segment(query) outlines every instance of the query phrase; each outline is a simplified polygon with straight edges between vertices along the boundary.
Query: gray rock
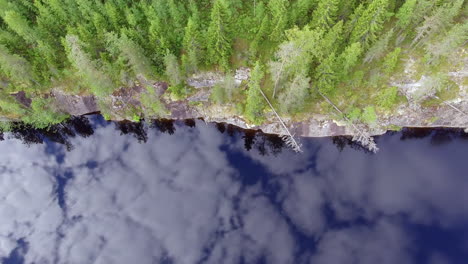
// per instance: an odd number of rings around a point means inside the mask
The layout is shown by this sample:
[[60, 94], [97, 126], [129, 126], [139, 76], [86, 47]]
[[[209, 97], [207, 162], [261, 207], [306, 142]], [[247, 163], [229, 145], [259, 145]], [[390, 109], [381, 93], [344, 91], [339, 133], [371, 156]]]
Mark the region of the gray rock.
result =
[[60, 110], [71, 115], [77, 115], [75, 116], [83, 115], [91, 113], [94, 113], [99, 111], [96, 101], [95, 97], [91, 95], [82, 96], [76, 95], [69, 95], [64, 93], [56, 90], [52, 93], [56, 100], [56, 104]]

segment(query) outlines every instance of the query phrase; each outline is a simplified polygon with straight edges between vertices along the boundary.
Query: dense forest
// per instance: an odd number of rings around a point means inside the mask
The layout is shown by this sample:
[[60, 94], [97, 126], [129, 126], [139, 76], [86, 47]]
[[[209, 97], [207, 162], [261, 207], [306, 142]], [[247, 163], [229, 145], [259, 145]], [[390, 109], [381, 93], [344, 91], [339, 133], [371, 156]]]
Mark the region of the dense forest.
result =
[[[232, 105], [239, 115], [256, 124], [263, 122], [268, 106], [262, 94], [266, 95], [281, 115], [298, 118], [313, 112], [327, 113], [333, 110], [324, 97], [338, 105], [349, 120], [366, 123], [374, 123], [378, 113], [390, 112], [399, 104], [406, 100], [391, 83], [393, 77], [404, 72], [404, 63], [411, 58], [417, 65], [418, 75], [428, 75], [425, 87], [420, 93], [421, 103], [432, 104], [451, 98], [454, 84], [444, 73], [454, 64], [463, 62], [466, 52], [457, 52], [466, 47], [468, 36], [468, 10], [465, 0], [210, 0], [0, 0], [0, 116], [21, 121], [42, 128], [65, 120], [68, 116], [55, 108], [50, 93], [53, 88], [76, 95], [93, 94], [97, 99], [104, 114], [109, 107], [109, 96], [118, 89], [138, 85], [148, 86], [147, 93], [141, 99], [142, 109], [129, 109], [135, 119], [163, 115], [165, 110], [160, 98], [147, 84], [156, 81], [166, 81], [170, 87], [167, 92], [172, 100], [182, 100], [194, 92], [186, 83], [186, 79], [194, 73], [209, 71], [221, 72], [227, 77], [213, 88], [210, 100], [212, 104]], [[240, 67], [250, 67], [250, 78], [239, 87], [234, 84], [233, 74]], [[33, 101], [27, 107], [11, 95], [21, 91]], [[438, 94], [433, 98], [426, 98], [425, 94]], [[4, 130], [9, 123], [3, 123]]]

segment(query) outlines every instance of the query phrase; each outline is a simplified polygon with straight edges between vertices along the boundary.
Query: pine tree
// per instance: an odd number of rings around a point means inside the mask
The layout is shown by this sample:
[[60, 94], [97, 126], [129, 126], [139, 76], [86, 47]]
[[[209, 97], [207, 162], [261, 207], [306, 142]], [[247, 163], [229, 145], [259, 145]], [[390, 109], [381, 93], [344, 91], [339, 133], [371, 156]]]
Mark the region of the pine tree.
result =
[[262, 17], [261, 23], [259, 29], [256, 34], [254, 40], [251, 42], [250, 47], [250, 51], [254, 56], [257, 54], [259, 46], [262, 41], [267, 38], [268, 31], [270, 27], [270, 18], [268, 14], [264, 14], [263, 19]]

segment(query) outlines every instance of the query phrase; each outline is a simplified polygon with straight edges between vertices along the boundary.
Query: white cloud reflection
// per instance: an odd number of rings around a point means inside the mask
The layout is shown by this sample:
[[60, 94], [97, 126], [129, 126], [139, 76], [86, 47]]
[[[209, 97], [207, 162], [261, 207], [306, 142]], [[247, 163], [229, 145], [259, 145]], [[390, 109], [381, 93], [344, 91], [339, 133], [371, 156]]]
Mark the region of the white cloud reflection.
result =
[[[250, 158], [269, 171], [268, 184], [276, 187], [274, 194], [270, 194], [262, 182], [247, 186], [237, 180], [240, 172], [230, 164], [227, 153], [219, 149], [226, 139], [212, 127], [199, 123], [197, 129], [179, 128], [175, 135], [151, 134], [146, 144], [139, 144], [130, 136], [120, 136], [113, 126], [101, 127], [88, 139], [70, 139], [75, 149], [66, 153], [63, 163], [58, 163], [54, 156], [45, 155], [45, 145], [27, 147], [16, 140], [1, 141], [0, 164], [0, 259], [9, 257], [22, 238], [27, 244], [24, 263], [185, 263], [256, 263], [261, 260], [273, 264], [302, 263], [414, 263], [413, 250], [418, 246], [404, 227], [404, 221], [416, 224], [437, 225], [447, 228], [466, 224], [468, 219], [468, 178], [463, 177], [468, 166], [458, 158], [438, 159], [441, 153], [452, 153], [461, 149], [453, 144], [442, 145], [436, 149], [425, 143], [408, 141], [400, 142], [397, 137], [386, 138], [380, 154], [371, 156], [349, 149], [339, 152], [325, 139], [301, 156], [287, 151], [278, 156], [260, 156], [257, 151], [246, 152], [242, 150], [242, 142], [234, 142], [229, 147], [230, 151]], [[446, 257], [434, 252], [430, 259], [431, 263], [445, 263]], [[73, 177], [65, 184], [58, 185], [56, 178], [72, 173]], [[64, 188], [63, 207], [58, 204], [57, 188]], [[331, 223], [326, 210], [330, 211], [338, 224]], [[299, 240], [307, 238], [307, 245]]]

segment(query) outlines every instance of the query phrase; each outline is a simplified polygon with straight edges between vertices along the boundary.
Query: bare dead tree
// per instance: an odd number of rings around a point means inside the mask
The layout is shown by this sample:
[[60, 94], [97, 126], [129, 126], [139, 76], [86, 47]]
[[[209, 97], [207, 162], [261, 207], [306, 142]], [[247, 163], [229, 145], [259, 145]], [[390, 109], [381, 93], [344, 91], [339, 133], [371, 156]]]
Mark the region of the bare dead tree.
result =
[[298, 143], [295, 139], [294, 136], [289, 130], [282, 119], [272, 105], [269, 100], [261, 89], [259, 89], [262, 95], [276, 116], [282, 126], [284, 130], [284, 134], [282, 135], [281, 136], [282, 140], [286, 143], [286, 145], [292, 148], [295, 152], [299, 153], [303, 152], [302, 149], [302, 144]]
[[372, 136], [370, 136], [368, 132], [363, 130], [358, 127], [348, 118], [346, 116], [333, 102], [319, 91], [318, 91], [321, 96], [326, 100], [326, 102], [330, 104], [351, 126], [355, 132], [353, 136], [352, 140], [359, 143], [370, 151], [375, 153], [379, 150]]

